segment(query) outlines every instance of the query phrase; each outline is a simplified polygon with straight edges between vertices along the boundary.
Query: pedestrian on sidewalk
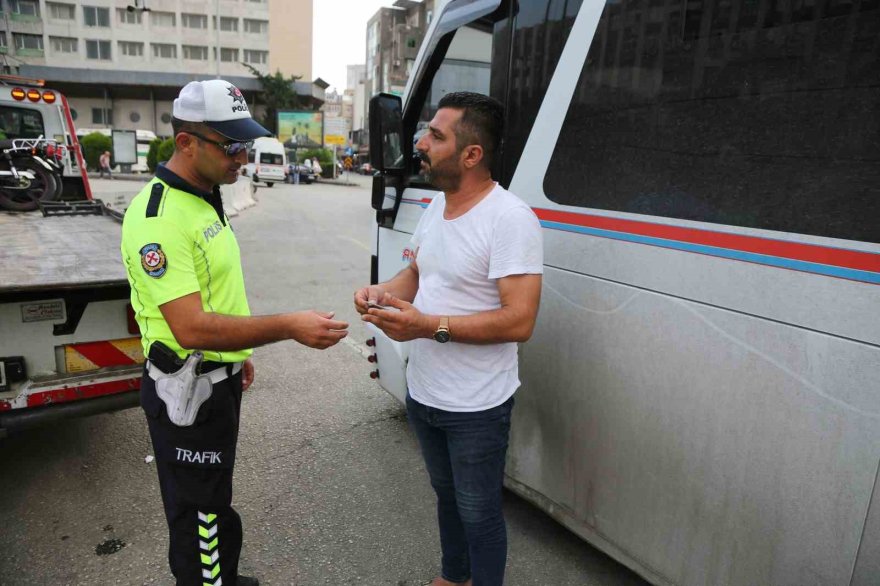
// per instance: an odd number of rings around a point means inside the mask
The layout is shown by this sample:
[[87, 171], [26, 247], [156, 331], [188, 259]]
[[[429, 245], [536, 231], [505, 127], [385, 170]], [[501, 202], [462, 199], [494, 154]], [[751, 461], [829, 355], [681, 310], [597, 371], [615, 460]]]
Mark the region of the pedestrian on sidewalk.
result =
[[99, 158], [99, 166], [100, 174], [99, 178], [103, 178], [106, 171], [109, 179], [113, 179], [112, 175], [110, 165], [111, 158], [110, 151], [104, 151]]
[[396, 341], [410, 341], [406, 401], [409, 421], [418, 439], [436, 500], [441, 549], [441, 574], [430, 583], [434, 586], [503, 586], [507, 552], [507, 534], [502, 508], [502, 485], [515, 390], [519, 387], [517, 345], [531, 337], [539, 306], [543, 266], [542, 237], [539, 221], [530, 207], [491, 178], [491, 167], [502, 134], [503, 107], [489, 96], [462, 91], [443, 96], [428, 131], [415, 145], [423, 160], [422, 167], [432, 185], [444, 192], [434, 197], [418, 223], [411, 241], [414, 251], [409, 265], [387, 282], [359, 289], [353, 300], [364, 321], [374, 324]]
[[253, 383], [252, 347], [289, 339], [320, 350], [332, 346], [347, 335], [347, 323], [334, 320], [332, 312], [307, 311], [251, 317], [245, 290], [238, 243], [224, 211], [219, 185], [235, 183], [255, 138], [272, 134], [253, 120], [241, 92], [231, 83], [219, 79], [187, 83], [173, 103], [174, 154], [167, 163], [158, 165], [155, 178], [134, 198], [123, 219], [121, 251], [131, 287], [131, 301], [140, 330], [146, 362], [140, 393], [155, 455], [160, 488], [170, 535], [169, 564], [178, 585], [258, 586], [255, 578], [237, 576], [243, 536], [241, 519], [231, 505], [242, 392]]

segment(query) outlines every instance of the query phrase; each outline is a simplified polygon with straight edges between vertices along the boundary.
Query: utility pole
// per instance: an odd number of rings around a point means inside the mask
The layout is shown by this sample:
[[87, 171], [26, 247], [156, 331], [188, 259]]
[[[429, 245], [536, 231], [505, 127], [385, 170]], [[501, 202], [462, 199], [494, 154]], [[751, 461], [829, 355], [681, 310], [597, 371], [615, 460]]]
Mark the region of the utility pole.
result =
[[216, 78], [221, 79], [220, 69], [221, 55], [220, 40], [219, 30], [220, 32], [220, 17], [219, 0], [214, 0], [215, 10], [215, 46], [216, 68]]

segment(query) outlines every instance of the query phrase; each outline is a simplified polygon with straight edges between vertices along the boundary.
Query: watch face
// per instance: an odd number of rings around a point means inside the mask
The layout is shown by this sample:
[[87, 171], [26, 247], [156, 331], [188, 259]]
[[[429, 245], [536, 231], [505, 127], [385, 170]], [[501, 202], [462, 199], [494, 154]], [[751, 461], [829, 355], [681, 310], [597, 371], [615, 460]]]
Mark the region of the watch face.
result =
[[434, 333], [434, 338], [437, 342], [442, 343], [447, 343], [450, 339], [450, 333], [445, 330], [439, 330]]

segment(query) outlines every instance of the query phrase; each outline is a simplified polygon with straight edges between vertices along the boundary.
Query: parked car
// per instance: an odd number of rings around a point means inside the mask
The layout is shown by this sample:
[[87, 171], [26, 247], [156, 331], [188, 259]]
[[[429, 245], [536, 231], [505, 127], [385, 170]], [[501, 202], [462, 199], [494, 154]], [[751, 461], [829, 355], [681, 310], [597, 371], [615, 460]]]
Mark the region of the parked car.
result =
[[371, 164], [369, 163], [362, 163], [358, 169], [358, 173], [365, 175], [370, 175], [373, 173], [373, 169]]
[[309, 184], [316, 180], [316, 175], [313, 169], [302, 164], [288, 164], [288, 176], [290, 182], [294, 182], [295, 173], [299, 175], [299, 182]]

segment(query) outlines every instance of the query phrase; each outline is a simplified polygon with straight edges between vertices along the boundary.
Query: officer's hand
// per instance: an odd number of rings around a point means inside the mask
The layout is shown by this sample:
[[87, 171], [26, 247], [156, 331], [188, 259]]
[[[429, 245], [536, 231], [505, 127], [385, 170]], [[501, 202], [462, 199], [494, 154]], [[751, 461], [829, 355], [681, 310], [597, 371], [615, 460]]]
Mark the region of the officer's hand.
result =
[[253, 363], [251, 359], [246, 359], [243, 364], [242, 369], [242, 390], [245, 391], [250, 387], [254, 380], [255, 372]]
[[429, 337], [433, 334], [429, 317], [420, 312], [411, 304], [386, 293], [380, 300], [380, 304], [390, 308], [386, 309], [371, 308], [362, 316], [362, 320], [376, 325], [390, 338], [397, 341], [407, 341], [418, 338]]
[[313, 348], [324, 349], [334, 345], [347, 335], [348, 322], [333, 320], [334, 312], [320, 312], [312, 310], [290, 313], [291, 319], [291, 325], [290, 338], [302, 344]]
[[369, 302], [380, 304], [383, 297], [386, 294], [383, 288], [376, 285], [370, 285], [372, 286], [365, 287], [355, 292], [354, 301], [355, 308], [361, 315], [366, 314], [369, 308], [368, 305]]

